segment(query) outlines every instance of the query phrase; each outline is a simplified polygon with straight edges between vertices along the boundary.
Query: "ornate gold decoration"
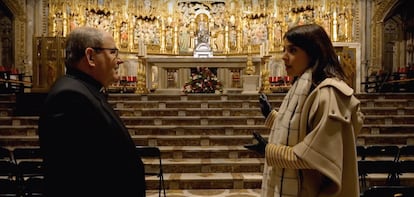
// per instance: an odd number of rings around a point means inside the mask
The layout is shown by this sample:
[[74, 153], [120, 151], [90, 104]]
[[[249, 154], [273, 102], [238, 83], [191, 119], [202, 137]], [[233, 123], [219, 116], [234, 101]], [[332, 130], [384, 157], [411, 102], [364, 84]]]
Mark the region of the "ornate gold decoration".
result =
[[156, 54], [190, 55], [195, 48], [194, 43], [198, 36], [198, 31], [200, 16], [202, 16], [210, 37], [210, 44], [214, 54], [245, 54], [247, 45], [253, 45], [252, 54], [259, 53], [257, 46], [267, 41], [269, 45], [270, 52], [276, 52], [281, 50], [281, 40], [283, 33], [292, 26], [309, 23], [317, 23], [323, 26], [335, 41], [346, 42], [354, 41], [354, 18], [357, 5], [353, 0], [341, 0], [283, 1], [279, 0], [267, 1], [260, 1], [257, 5], [245, 0], [237, 1], [233, 0], [229, 1], [195, 1], [127, 0], [119, 1], [99, 0], [79, 1], [49, 0], [49, 36], [66, 36], [74, 27], [88, 25], [105, 29], [113, 34], [116, 41], [122, 52], [138, 52], [141, 41], [144, 45], [159, 45], [158, 50], [150, 50], [149, 53]]
[[[86, 25], [104, 29], [112, 33], [117, 45], [120, 49], [121, 57], [131, 54], [146, 55], [192, 56], [197, 47], [197, 43], [203, 38], [211, 49], [210, 54], [217, 56], [247, 56], [246, 75], [255, 74], [255, 67], [252, 62], [252, 58], [259, 55], [261, 46], [265, 43], [267, 47], [266, 56], [280, 53], [282, 49], [282, 35], [291, 27], [302, 24], [317, 23], [324, 27], [334, 41], [343, 42], [352, 42], [356, 40], [354, 28], [356, 12], [358, 6], [354, 0], [317, 0], [289, 1], [275, 0], [269, 1], [259, 0], [257, 4], [249, 0], [201, 0], [197, 1], [183, 0], [121, 0], [117, 1], [103, 0], [75, 0], [71, 1], [59, 0], [49, 0], [49, 20], [48, 36], [60, 36], [65, 37], [73, 28]], [[144, 68], [137, 71], [137, 93], [146, 92], [146, 73]], [[267, 63], [265, 67], [259, 66], [262, 74], [271, 75]], [[268, 90], [268, 78], [263, 83], [264, 91]], [[200, 29], [201, 25], [206, 34], [202, 37]], [[143, 66], [141, 61], [139, 67]]]
[[262, 58], [261, 64], [262, 66], [261, 81], [262, 87], [261, 85], [260, 91], [266, 93], [271, 93], [270, 87], [269, 76], [269, 58], [272, 56], [268, 55], [264, 55]]

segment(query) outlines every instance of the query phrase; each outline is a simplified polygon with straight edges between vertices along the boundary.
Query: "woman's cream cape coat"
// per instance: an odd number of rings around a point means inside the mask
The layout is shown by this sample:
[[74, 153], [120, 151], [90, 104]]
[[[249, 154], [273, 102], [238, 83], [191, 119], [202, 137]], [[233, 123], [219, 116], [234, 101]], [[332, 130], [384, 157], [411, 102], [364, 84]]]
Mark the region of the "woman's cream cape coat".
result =
[[348, 197], [359, 197], [359, 186], [357, 169], [356, 148], [356, 137], [362, 126], [364, 117], [360, 110], [360, 101], [353, 94], [353, 90], [343, 82], [329, 77], [316, 87], [310, 94], [306, 100], [301, 115], [301, 120], [308, 120], [306, 121], [301, 121], [300, 130], [300, 142], [292, 147], [294, 152], [298, 158], [304, 160], [313, 169], [309, 170], [301, 169], [300, 186], [300, 190], [299, 195], [305, 197], [323, 197], [327, 196]]

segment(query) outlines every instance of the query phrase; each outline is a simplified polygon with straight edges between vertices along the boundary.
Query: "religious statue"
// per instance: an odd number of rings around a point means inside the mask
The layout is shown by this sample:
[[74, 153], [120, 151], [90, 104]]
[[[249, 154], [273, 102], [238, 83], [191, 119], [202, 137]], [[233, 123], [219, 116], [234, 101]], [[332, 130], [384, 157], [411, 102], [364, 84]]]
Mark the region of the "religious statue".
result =
[[[206, 26], [207, 26], [205, 21], [200, 21], [199, 26], [199, 28], [197, 34], [197, 41], [196, 46], [202, 43], [209, 43], [210, 38], [209, 36], [209, 32]], [[203, 19], [203, 15], [202, 14], [201, 20]]]

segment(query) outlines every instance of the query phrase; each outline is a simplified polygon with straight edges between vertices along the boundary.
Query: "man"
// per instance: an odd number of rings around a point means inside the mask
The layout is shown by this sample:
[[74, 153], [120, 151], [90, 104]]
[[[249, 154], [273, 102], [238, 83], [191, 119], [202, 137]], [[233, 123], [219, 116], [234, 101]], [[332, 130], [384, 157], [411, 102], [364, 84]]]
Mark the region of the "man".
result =
[[39, 133], [40, 147], [44, 155], [45, 173], [45, 195], [51, 197], [74, 196], [120, 196], [124, 197], [131, 196], [138, 197], [145, 196], [145, 180], [143, 163], [136, 153], [135, 145], [123, 122], [110, 106], [101, 90], [113, 83], [118, 77], [117, 70], [122, 61], [118, 56], [118, 51], [114, 39], [108, 32], [90, 27], [80, 27], [75, 29], [68, 35], [66, 45], [66, 75], [59, 79], [51, 89], [45, 101], [39, 121]]

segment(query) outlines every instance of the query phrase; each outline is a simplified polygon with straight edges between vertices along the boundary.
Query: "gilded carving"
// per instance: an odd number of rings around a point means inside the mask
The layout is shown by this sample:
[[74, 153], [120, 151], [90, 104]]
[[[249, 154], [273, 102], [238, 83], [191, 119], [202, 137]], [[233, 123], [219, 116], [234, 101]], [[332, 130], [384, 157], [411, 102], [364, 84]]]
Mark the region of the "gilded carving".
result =
[[369, 67], [367, 68], [368, 72], [367, 74], [369, 74], [373, 72], [376, 72], [381, 69], [383, 46], [383, 39], [382, 34], [383, 36], [384, 21], [384, 17], [389, 11], [389, 9], [399, 0], [377, 0], [372, 2], [373, 10], [372, 15], [373, 15], [372, 19], [371, 28], [372, 35], [371, 36], [371, 41], [372, 45], [371, 50], [371, 61]]
[[[269, 48], [273, 53], [281, 50], [281, 37], [286, 30], [292, 26], [316, 22], [324, 26], [334, 41], [347, 42], [355, 41], [355, 25], [360, 23], [355, 22], [358, 10], [353, 0], [331, 1], [280, 1], [257, 1], [257, 4], [250, 1], [177, 1], [146, 0], [142, 1], [134, 0], [117, 1], [97, 0], [66, 2], [61, 0], [50, 1], [49, 20], [49, 36], [64, 36], [77, 26], [86, 25], [102, 28], [112, 33], [122, 51], [129, 52], [145, 51], [144, 46], [159, 45], [159, 51], [146, 51], [152, 53], [167, 54], [190, 55], [201, 41], [207, 44], [215, 54], [248, 54], [247, 45], [261, 45], [269, 41]], [[258, 53], [259, 47], [251, 47], [253, 53]], [[204, 29], [199, 29], [202, 24]], [[204, 16], [201, 22], [200, 16]]]
[[13, 22], [14, 29], [13, 34], [14, 32], [14, 39], [12, 43], [14, 43], [14, 53], [15, 51], [14, 58], [14, 66], [18, 69], [24, 71], [28, 69], [26, 68], [25, 67], [25, 61], [27, 61], [26, 54], [26, 48], [25, 43], [27, 43], [26, 38], [26, 22], [25, 1], [23, 0], [3, 0], [3, 2], [10, 10], [13, 14], [15, 19]]

